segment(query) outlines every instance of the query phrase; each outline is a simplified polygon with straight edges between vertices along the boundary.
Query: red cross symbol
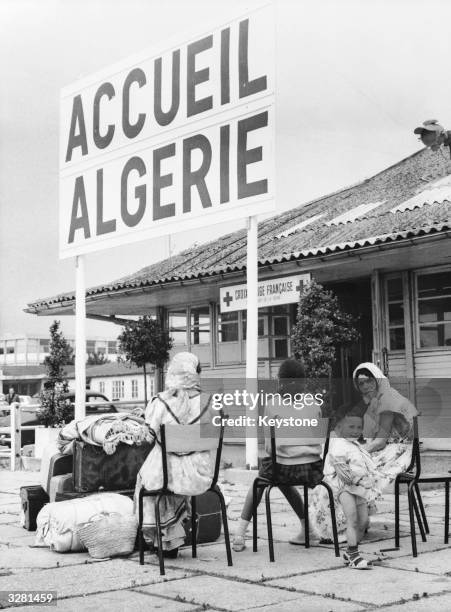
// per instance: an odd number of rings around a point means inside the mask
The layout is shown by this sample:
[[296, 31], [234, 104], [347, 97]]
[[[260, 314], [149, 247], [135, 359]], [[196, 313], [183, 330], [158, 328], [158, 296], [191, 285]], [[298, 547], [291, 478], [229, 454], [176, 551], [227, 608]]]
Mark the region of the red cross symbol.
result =
[[230, 295], [228, 291], [227, 290], [225, 297], [223, 298], [223, 302], [225, 302], [227, 307], [229, 307], [230, 303], [233, 301], [233, 297]]

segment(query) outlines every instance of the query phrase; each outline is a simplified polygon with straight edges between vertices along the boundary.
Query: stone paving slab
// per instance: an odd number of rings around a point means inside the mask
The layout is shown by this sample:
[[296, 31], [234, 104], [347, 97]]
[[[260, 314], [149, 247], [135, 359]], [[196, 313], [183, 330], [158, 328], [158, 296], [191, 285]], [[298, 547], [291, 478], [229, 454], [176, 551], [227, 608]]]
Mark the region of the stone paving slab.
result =
[[[353, 611], [357, 612], [363, 610], [361, 605], [318, 596], [306, 595], [304, 594], [299, 598], [277, 604], [267, 606], [252, 608], [252, 612], [298, 612], [302, 611], [307, 612], [349, 612]], [[408, 612], [406, 609], [404, 612]]]
[[189, 604], [184, 602], [179, 602], [152, 596], [148, 594], [140, 593], [133, 590], [127, 590], [125, 591], [113, 591], [99, 594], [58, 600], [56, 608], [52, 607], [34, 606], [22, 606], [13, 608], [14, 612], [37, 612], [59, 610], [66, 612], [96, 612], [103, 611], [128, 612], [133, 609], [144, 610], [161, 610], [165, 612], [187, 612], [191, 610], [199, 610], [198, 606]]
[[86, 552], [56, 553], [47, 548], [13, 547], [3, 546], [0, 546], [0, 575], [6, 571], [22, 571], [29, 570], [38, 571], [42, 569], [55, 568], [67, 566], [82, 565], [89, 563], [105, 563], [105, 561], [93, 559]]
[[415, 572], [429, 573], [443, 575], [451, 575], [451, 550], [447, 547], [446, 549], [425, 553], [416, 558], [410, 556], [393, 559], [388, 560], [384, 562], [384, 566], [399, 569], [409, 570]]
[[439, 610], [451, 610], [451, 594], [446, 593], [446, 594], [429, 597], [421, 597], [417, 600], [410, 600], [402, 604], [398, 604], [393, 606], [385, 607], [383, 612], [436, 612]]
[[[296, 574], [310, 573], [314, 571], [335, 569], [343, 567], [343, 559], [335, 556], [333, 550], [323, 547], [312, 547], [308, 549], [292, 546], [287, 543], [281, 544], [276, 553], [276, 561], [272, 563], [269, 560], [267, 548], [261, 549], [256, 553], [252, 553], [252, 544], [250, 541], [248, 548], [239, 553], [233, 552], [233, 566], [229, 567], [227, 563], [224, 544], [198, 548], [198, 558], [192, 560], [190, 550], [184, 549], [176, 560], [167, 560], [168, 577], [173, 568], [180, 568], [227, 577], [235, 577], [239, 580], [261, 582], [279, 577]], [[375, 555], [367, 557], [375, 561], [379, 558]], [[157, 564], [156, 558], [152, 557], [152, 563]]]
[[[135, 586], [146, 585], [168, 580], [168, 577], [160, 576], [159, 569], [155, 566], [147, 565], [141, 567], [136, 559], [136, 563], [131, 563], [126, 560], [115, 559], [110, 561], [85, 565], [62, 567], [54, 569], [40, 569], [33, 572], [22, 572], [0, 577], [0, 591], [7, 590], [56, 590], [59, 596], [74, 596], [120, 589], [134, 588]], [[190, 574], [184, 570], [174, 570], [171, 574], [170, 580], [182, 578]]]
[[288, 591], [268, 587], [260, 585], [243, 583], [210, 576], [197, 576], [182, 580], [156, 584], [136, 589], [140, 592], [165, 596], [173, 599], [180, 598], [189, 603], [194, 603], [200, 606], [210, 606], [229, 611], [235, 611], [284, 602], [297, 599], [299, 602], [299, 595]]
[[421, 573], [415, 574], [414, 580], [411, 572], [383, 567], [375, 567], [371, 570], [358, 572], [345, 567], [339, 570], [332, 570], [325, 574], [321, 572], [295, 577], [268, 581], [266, 584], [323, 595], [332, 594], [339, 598], [347, 600], [380, 606], [399, 602], [403, 599], [409, 600], [424, 593], [434, 594], [446, 591], [451, 592], [451, 578]]

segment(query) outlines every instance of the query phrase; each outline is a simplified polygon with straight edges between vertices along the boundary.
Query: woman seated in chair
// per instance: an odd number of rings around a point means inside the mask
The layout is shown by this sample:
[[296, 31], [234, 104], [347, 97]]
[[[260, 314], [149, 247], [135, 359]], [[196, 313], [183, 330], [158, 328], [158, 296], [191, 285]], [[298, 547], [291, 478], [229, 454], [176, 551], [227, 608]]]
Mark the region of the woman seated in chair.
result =
[[[276, 456], [278, 467], [278, 482], [302, 485], [306, 484], [312, 488], [320, 483], [323, 477], [323, 463], [321, 457], [321, 448], [320, 439], [317, 443], [302, 445], [297, 444], [294, 437], [292, 445], [287, 445], [285, 439], [282, 444], [278, 445], [276, 433]], [[321, 415], [321, 408], [317, 405], [303, 407], [302, 412], [297, 413], [295, 406], [296, 395], [304, 391], [304, 382], [305, 374], [303, 366], [299, 361], [292, 359], [287, 359], [281, 365], [278, 372], [279, 386], [278, 391], [281, 397], [286, 396], [291, 397], [293, 414], [312, 419], [319, 419]], [[279, 488], [300, 520], [300, 531], [296, 536], [289, 540], [291, 544], [298, 545], [303, 544], [305, 523], [303, 500], [296, 487], [286, 485]], [[253, 489], [251, 485], [246, 498], [239, 523], [233, 539], [233, 551], [238, 552], [245, 550], [245, 535], [252, 517]], [[263, 458], [259, 472], [260, 477], [270, 479], [275, 476], [272, 469], [272, 460], [270, 454], [270, 447], [267, 442], [266, 450], [268, 455]], [[267, 413], [272, 417], [277, 416], [281, 406], [276, 403], [265, 407]], [[263, 489], [259, 489], [257, 503], [260, 503], [263, 493]]]
[[[142, 466], [137, 478], [135, 493], [135, 511], [138, 516], [138, 497], [140, 489], [155, 490], [163, 487], [163, 471], [160, 430], [162, 424], [194, 424], [204, 420], [209, 420], [209, 402], [201, 395], [200, 384], [200, 366], [198, 358], [192, 353], [182, 352], [175, 355], [168, 368], [165, 384], [166, 390], [154, 397], [147, 405], [145, 419], [156, 439], [156, 443]], [[187, 454], [170, 453], [167, 458], [168, 474], [168, 489], [176, 494], [162, 497], [160, 505], [163, 550], [166, 556], [177, 557], [178, 547], [184, 544], [185, 534], [183, 523], [187, 518], [188, 504], [187, 496], [202, 494], [211, 486], [214, 469], [214, 459], [209, 451], [198, 451]], [[157, 543], [154, 497], [143, 497], [143, 532], [145, 540], [156, 547]]]
[[[411, 402], [397, 391], [391, 387], [388, 380], [377, 366], [369, 362], [361, 363], [353, 372], [353, 382], [361, 397], [361, 413], [363, 417], [363, 435], [366, 439], [365, 450], [370, 453], [377, 469], [386, 479], [386, 486], [393, 482], [397, 475], [406, 470], [410, 463], [411, 457], [413, 433], [413, 418], [417, 415], [417, 411]], [[320, 538], [330, 540], [332, 533], [328, 510], [329, 502], [323, 491], [317, 490], [312, 497], [311, 512], [312, 527]], [[337, 531], [343, 533], [346, 527], [346, 521], [339, 503], [336, 508]], [[370, 514], [375, 514], [374, 502], [370, 508]]]

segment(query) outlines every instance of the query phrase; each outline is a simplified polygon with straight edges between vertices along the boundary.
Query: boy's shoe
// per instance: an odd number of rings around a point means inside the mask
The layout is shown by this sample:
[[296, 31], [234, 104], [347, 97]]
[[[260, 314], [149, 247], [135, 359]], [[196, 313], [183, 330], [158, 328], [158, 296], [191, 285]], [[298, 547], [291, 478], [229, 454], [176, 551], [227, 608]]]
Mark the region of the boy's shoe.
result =
[[244, 536], [240, 535], [235, 535], [232, 542], [232, 548], [234, 552], [242, 552], [246, 547], [245, 540]]
[[365, 559], [360, 556], [360, 553], [357, 557], [351, 560], [348, 555], [348, 564], [347, 562], [348, 567], [352, 569], [367, 570], [373, 569], [371, 564]]

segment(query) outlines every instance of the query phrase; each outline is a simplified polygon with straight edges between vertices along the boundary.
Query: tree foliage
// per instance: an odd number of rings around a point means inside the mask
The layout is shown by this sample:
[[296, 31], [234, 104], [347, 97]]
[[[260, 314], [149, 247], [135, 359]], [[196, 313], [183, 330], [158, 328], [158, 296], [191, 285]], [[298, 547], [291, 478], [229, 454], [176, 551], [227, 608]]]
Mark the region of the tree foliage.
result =
[[86, 365], [103, 365], [110, 362], [106, 354], [97, 352], [93, 352], [88, 355], [88, 357], [86, 363]]
[[337, 350], [341, 347], [349, 345], [358, 340], [359, 334], [354, 326], [356, 322], [353, 316], [342, 311], [337, 297], [313, 279], [305, 289], [300, 298], [296, 323], [293, 329], [292, 340], [295, 356], [303, 361], [306, 371], [306, 376], [310, 378], [329, 378], [332, 374], [332, 369], [337, 357]]
[[296, 323], [292, 331], [292, 344], [295, 357], [303, 362], [307, 379], [306, 384], [306, 390], [313, 393], [321, 392], [323, 401], [322, 412], [324, 416], [332, 415], [332, 399], [334, 395], [334, 387], [332, 379], [333, 366], [337, 358], [337, 352], [340, 347], [348, 346], [358, 340], [359, 334], [354, 326], [356, 321], [352, 315], [344, 312], [341, 308], [337, 297], [329, 290], [324, 289], [322, 285], [313, 280], [305, 288], [300, 298]]
[[144, 372], [145, 392], [145, 399], [147, 402], [147, 392], [146, 365], [150, 364], [156, 367], [162, 368], [169, 359], [169, 352], [172, 347], [173, 342], [169, 335], [169, 332], [162, 327], [159, 322], [147, 315], [136, 320], [127, 322], [124, 326], [123, 331], [118, 337], [118, 348], [119, 352], [118, 361], [124, 361], [143, 368]]
[[47, 381], [45, 382], [44, 389], [40, 394], [41, 407], [38, 413], [39, 420], [47, 427], [56, 427], [63, 424], [69, 420], [72, 416], [73, 411], [65, 396], [68, 390], [67, 376], [64, 366], [74, 364], [74, 351], [65, 338], [63, 334], [60, 330], [60, 321], [54, 321], [50, 328], [49, 355], [45, 358], [44, 362], [47, 372]]

